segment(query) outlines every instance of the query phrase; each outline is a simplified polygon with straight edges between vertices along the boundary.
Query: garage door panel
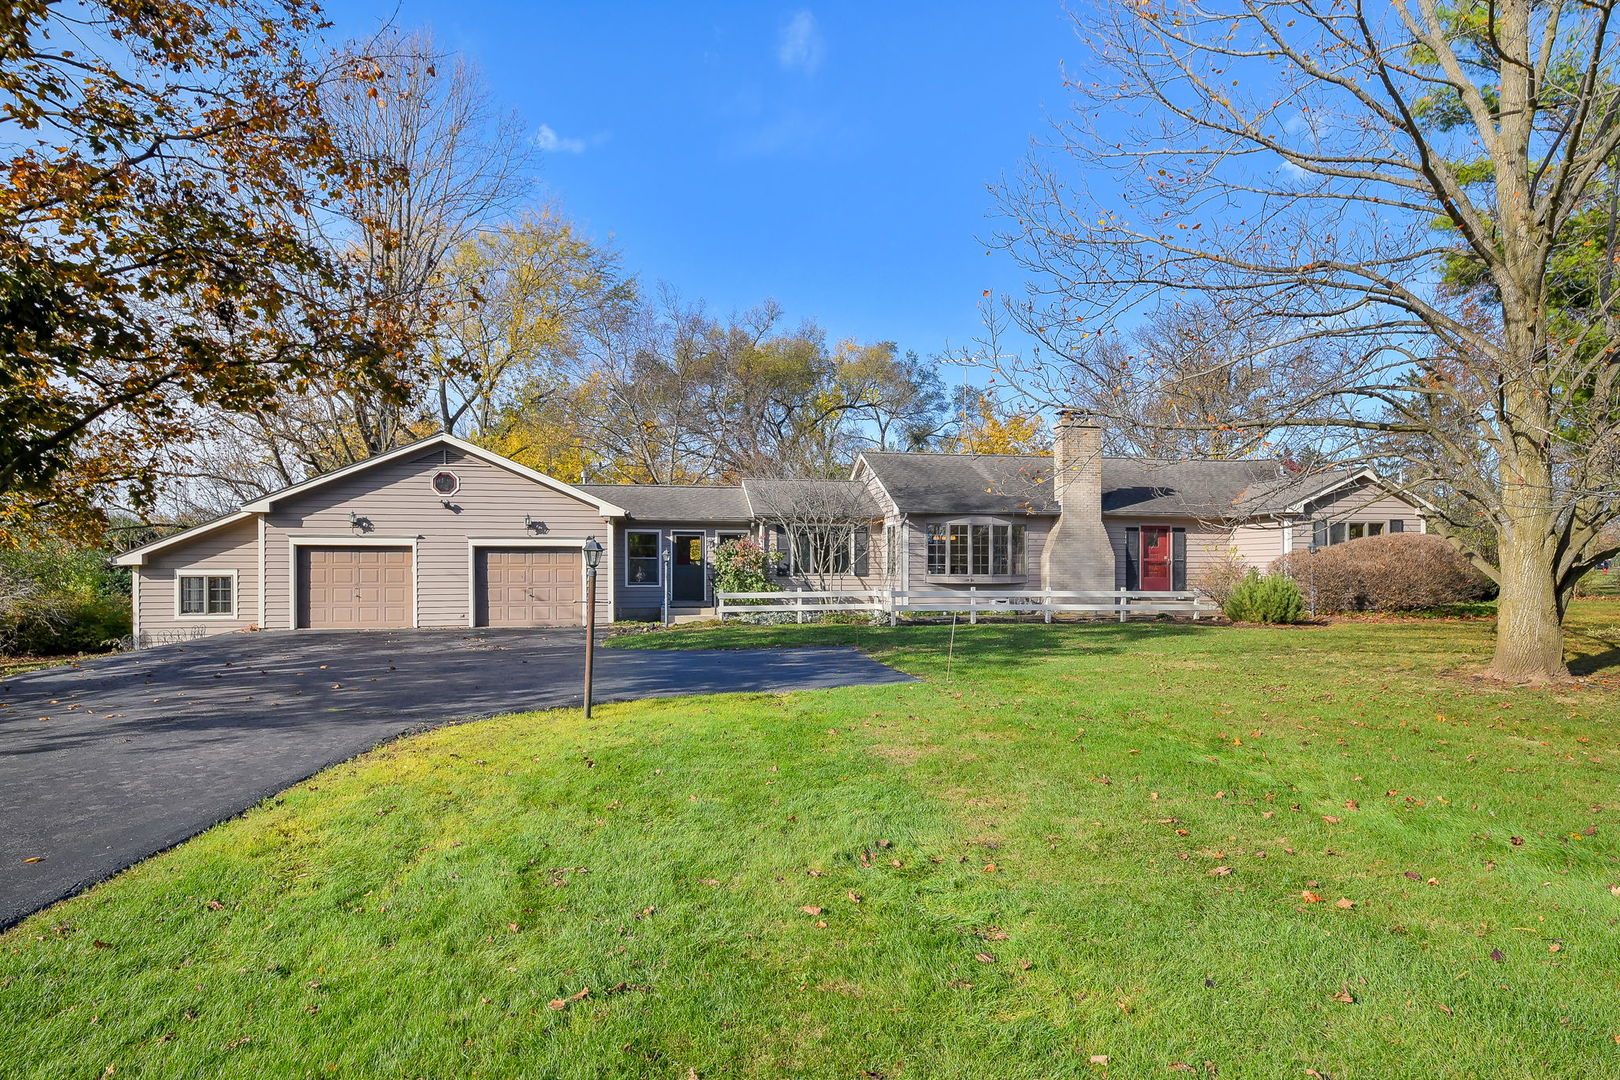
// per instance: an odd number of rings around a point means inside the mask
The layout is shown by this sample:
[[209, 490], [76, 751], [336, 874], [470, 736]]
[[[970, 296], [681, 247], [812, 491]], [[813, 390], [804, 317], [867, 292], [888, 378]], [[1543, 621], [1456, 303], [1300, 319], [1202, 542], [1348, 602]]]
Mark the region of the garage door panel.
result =
[[576, 550], [520, 549], [481, 549], [475, 555], [476, 621], [478, 625], [511, 626], [579, 625], [582, 613], [580, 602], [582, 598], [580, 556]]
[[299, 548], [299, 627], [313, 628], [404, 628], [412, 626], [412, 551], [408, 548], [352, 547], [305, 547]]

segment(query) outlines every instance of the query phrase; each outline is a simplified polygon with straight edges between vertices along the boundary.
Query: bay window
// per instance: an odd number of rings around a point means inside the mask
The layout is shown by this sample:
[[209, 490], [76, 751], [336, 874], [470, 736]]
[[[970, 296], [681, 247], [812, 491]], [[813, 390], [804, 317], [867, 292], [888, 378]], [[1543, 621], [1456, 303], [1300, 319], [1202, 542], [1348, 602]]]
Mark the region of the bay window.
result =
[[1000, 523], [949, 522], [929, 524], [926, 538], [926, 568], [929, 576], [971, 577], [1006, 577], [1023, 576], [1025, 568], [1026, 526]]

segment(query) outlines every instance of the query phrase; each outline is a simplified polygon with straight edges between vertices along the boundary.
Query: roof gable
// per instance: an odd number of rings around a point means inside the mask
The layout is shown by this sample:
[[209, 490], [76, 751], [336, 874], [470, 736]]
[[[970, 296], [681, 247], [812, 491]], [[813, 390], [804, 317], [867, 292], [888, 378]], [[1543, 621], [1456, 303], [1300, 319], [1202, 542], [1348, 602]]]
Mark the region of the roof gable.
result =
[[624, 517], [625, 509], [606, 499], [565, 483], [477, 445], [444, 433], [440, 433], [295, 484], [244, 504], [243, 511], [257, 513], [269, 512], [278, 503], [381, 465], [436, 446], [447, 446], [487, 463], [507, 470], [541, 485], [594, 507], [605, 517]]

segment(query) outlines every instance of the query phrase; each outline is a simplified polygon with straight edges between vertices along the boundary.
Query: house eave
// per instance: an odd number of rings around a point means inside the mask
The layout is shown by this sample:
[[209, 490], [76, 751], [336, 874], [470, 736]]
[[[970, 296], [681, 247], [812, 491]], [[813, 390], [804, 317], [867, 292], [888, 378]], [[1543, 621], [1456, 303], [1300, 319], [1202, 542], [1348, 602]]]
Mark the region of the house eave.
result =
[[146, 557], [150, 554], [256, 516], [254, 511], [243, 509], [195, 526], [140, 546], [116, 556], [110, 560], [112, 565], [123, 567], [139, 567], [145, 565]]

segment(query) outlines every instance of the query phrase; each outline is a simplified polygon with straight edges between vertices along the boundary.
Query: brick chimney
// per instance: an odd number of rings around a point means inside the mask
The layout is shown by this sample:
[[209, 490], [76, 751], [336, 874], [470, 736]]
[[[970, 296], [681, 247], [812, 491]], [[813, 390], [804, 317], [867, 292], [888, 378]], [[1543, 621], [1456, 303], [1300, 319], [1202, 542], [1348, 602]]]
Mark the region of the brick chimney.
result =
[[1101, 430], [1089, 416], [1064, 410], [1056, 423], [1053, 450], [1053, 495], [1061, 513], [1042, 550], [1043, 587], [1054, 590], [1112, 592], [1116, 587], [1114, 554], [1102, 521], [1102, 461]]

